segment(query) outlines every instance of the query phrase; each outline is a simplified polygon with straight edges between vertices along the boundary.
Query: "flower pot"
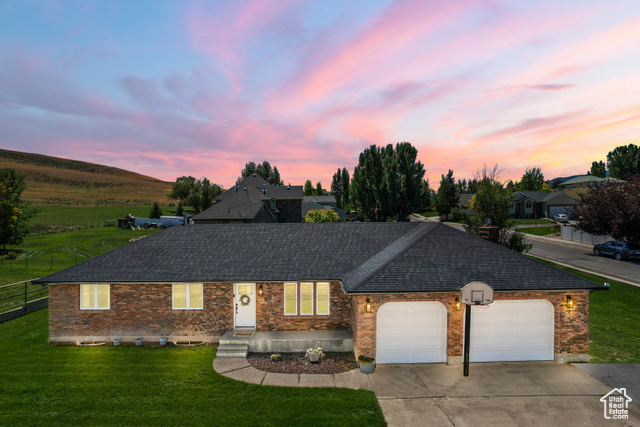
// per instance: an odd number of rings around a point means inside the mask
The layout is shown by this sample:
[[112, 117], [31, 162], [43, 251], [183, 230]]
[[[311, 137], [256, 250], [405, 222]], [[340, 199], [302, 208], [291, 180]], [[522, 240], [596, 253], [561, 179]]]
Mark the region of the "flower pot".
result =
[[113, 345], [116, 346], [120, 345], [120, 340], [122, 339], [118, 338], [114, 338], [113, 341]]
[[310, 362], [315, 363], [317, 363], [320, 359], [321, 353], [309, 353], [308, 355]]
[[141, 346], [142, 344], [142, 338], [135, 338], [135, 345], [137, 346]]
[[161, 337], [160, 340], [160, 345], [166, 345], [167, 341], [167, 338], [165, 337]]
[[374, 373], [376, 365], [375, 362], [371, 363], [364, 363], [358, 362], [360, 370], [360, 372], [366, 374], [370, 374]]

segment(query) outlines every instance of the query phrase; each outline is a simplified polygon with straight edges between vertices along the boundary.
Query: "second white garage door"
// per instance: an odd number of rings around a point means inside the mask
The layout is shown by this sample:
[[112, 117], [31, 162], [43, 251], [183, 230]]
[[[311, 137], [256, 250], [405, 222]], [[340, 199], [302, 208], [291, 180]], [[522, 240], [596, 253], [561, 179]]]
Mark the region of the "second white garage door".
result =
[[443, 304], [438, 302], [390, 302], [382, 305], [377, 313], [377, 335], [376, 362], [381, 364], [400, 363], [440, 363], [446, 361], [447, 328], [447, 313]]
[[510, 361], [554, 360], [554, 312], [553, 305], [547, 300], [510, 300], [508, 301], [495, 301], [485, 309], [472, 307], [471, 322], [470, 353], [470, 362]]

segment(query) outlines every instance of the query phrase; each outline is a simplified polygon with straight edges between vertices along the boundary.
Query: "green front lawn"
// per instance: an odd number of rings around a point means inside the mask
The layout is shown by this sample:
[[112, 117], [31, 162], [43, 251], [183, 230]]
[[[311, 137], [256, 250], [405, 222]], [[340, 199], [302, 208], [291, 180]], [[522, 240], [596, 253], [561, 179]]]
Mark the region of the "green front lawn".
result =
[[546, 226], [542, 227], [532, 227], [520, 228], [517, 230], [523, 233], [541, 236], [554, 234], [558, 234], [560, 232], [553, 226]]
[[606, 282], [610, 284], [610, 289], [606, 291], [596, 291], [591, 293], [589, 298], [590, 354], [596, 357], [592, 362], [611, 363], [640, 363], [640, 309], [640, 288], [618, 282], [600, 278], [596, 276], [569, 268], [545, 260], [541, 261], [600, 284]]
[[372, 392], [332, 388], [294, 388], [261, 386], [235, 381], [216, 374], [211, 367], [216, 350], [212, 347], [167, 347], [161, 348], [114, 346], [93, 347], [51, 346], [47, 344], [48, 309], [0, 325], [0, 425], [204, 425], [254, 425], [259, 426], [316, 425], [385, 425], [383, 415]]
[[555, 224], [553, 221], [547, 218], [543, 218], [541, 219], [511, 219], [510, 218], [509, 223], [515, 225], [534, 225], [551, 224]]

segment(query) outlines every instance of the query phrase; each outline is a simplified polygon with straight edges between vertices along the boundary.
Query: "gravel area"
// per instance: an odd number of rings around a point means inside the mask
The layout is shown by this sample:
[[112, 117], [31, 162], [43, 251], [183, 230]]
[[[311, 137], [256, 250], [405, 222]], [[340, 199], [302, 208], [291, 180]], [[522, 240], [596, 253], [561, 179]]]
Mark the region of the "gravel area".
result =
[[305, 357], [305, 353], [281, 353], [283, 359], [278, 362], [273, 362], [270, 357], [272, 353], [251, 353], [247, 356], [247, 360], [254, 368], [268, 372], [280, 373], [331, 374], [345, 372], [357, 368], [357, 362], [354, 357], [353, 353], [333, 352], [324, 353], [324, 356], [319, 363], [311, 363]]

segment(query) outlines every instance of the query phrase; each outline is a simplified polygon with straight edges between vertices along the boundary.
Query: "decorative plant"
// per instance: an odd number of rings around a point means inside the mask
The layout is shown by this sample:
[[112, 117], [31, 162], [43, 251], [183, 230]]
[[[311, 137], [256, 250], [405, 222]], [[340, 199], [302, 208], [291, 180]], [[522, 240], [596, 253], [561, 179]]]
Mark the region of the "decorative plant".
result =
[[358, 358], [358, 362], [359, 362], [362, 364], [368, 364], [373, 363], [375, 362], [375, 358], [363, 355], [360, 355]]
[[276, 354], [271, 354], [270, 357], [273, 363], [278, 362], [282, 360], [282, 357], [280, 353], [274, 353]]
[[317, 347], [309, 348], [307, 351], [305, 357], [309, 359], [311, 363], [312, 362], [315, 363], [319, 361], [324, 355], [321, 347], [315, 346]]
[[307, 353], [311, 354], [312, 353], [316, 354], [320, 353], [321, 354], [323, 349], [321, 348], [323, 347], [317, 347], [317, 346], [313, 348], [309, 348], [307, 351]]

